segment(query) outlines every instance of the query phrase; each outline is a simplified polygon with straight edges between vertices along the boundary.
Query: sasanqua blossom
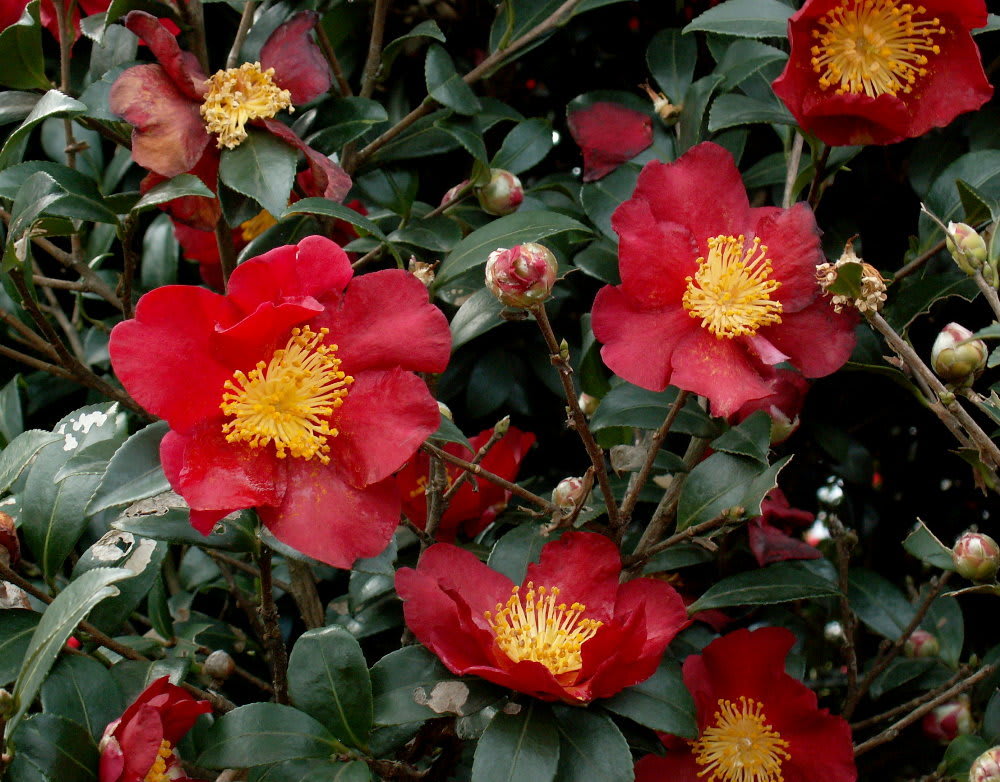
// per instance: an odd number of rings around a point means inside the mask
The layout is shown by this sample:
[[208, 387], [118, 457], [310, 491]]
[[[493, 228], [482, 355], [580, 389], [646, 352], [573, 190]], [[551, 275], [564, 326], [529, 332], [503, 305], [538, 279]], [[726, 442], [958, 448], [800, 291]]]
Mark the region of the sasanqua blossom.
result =
[[456, 674], [474, 675], [545, 700], [560, 700], [578, 704], [605, 697], [645, 680], [655, 672], [666, 646], [688, 622], [683, 602], [672, 586], [653, 578], [638, 578], [619, 585], [621, 562], [617, 548], [609, 539], [596, 533], [570, 532], [543, 547], [539, 563], [529, 564], [524, 581], [519, 585], [480, 562], [471, 552], [446, 543], [435, 544], [423, 554], [416, 569], [404, 568], [397, 571], [396, 588], [403, 601], [406, 626]]
[[161, 443], [161, 461], [169, 482], [191, 507], [191, 524], [207, 534], [217, 521], [237, 509], [255, 507], [264, 524], [285, 544], [336, 567], [349, 567], [356, 558], [374, 556], [383, 549], [399, 521], [400, 499], [393, 475], [439, 425], [438, 406], [415, 371], [441, 372], [450, 353], [450, 336], [445, 316], [429, 302], [426, 288], [404, 270], [385, 270], [355, 278], [344, 250], [326, 238], [313, 236], [241, 263], [233, 273], [225, 296], [194, 286], [164, 286], [141, 297], [134, 318], [114, 327], [109, 348], [116, 373], [133, 398], [172, 427]]

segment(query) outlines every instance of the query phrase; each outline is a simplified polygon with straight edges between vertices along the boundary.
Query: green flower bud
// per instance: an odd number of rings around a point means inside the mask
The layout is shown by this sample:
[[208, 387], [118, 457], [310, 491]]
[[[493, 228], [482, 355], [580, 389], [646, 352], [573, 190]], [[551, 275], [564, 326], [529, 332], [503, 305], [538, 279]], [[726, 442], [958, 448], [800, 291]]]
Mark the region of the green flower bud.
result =
[[492, 215], [501, 216], [510, 214], [517, 210], [524, 198], [523, 186], [517, 176], [505, 170], [499, 169], [490, 169], [490, 180], [485, 184], [475, 189], [476, 196], [482, 209]]
[[940, 646], [937, 638], [929, 632], [921, 629], [917, 629], [911, 634], [905, 643], [904, 648], [904, 653], [907, 657], [914, 658], [921, 658], [936, 657], [940, 651]]
[[988, 355], [987, 345], [981, 340], [972, 340], [973, 333], [959, 324], [950, 322], [940, 333], [933, 344], [931, 355], [932, 369], [945, 381], [959, 387], [969, 386], [985, 368]]
[[982, 269], [988, 256], [987, 246], [983, 238], [970, 226], [964, 223], [949, 222], [946, 243], [947, 249], [958, 266], [967, 274], [974, 275], [976, 271]]
[[980, 533], [968, 532], [959, 537], [952, 550], [953, 561], [957, 572], [963, 577], [976, 582], [989, 582], [994, 579], [1000, 566], [1000, 547], [994, 539], [987, 535]]

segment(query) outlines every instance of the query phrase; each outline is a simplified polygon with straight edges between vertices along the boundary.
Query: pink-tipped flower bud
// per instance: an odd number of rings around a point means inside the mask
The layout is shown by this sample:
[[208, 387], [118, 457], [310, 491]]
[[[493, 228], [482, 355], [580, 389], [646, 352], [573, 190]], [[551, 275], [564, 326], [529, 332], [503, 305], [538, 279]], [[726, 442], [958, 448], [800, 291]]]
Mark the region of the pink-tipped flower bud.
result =
[[916, 629], [909, 637], [905, 643], [904, 648], [904, 654], [910, 658], [923, 658], [936, 657], [940, 651], [940, 645], [936, 636], [925, 630]]
[[451, 202], [458, 194], [461, 190], [469, 185], [469, 180], [466, 179], [448, 190], [441, 199], [440, 206], [443, 206]]
[[973, 763], [970, 769], [969, 776], [969, 782], [1000, 782], [1000, 746], [995, 746], [980, 755]]
[[974, 333], [957, 323], [949, 323], [939, 334], [932, 347], [931, 356], [932, 367], [936, 374], [947, 382], [959, 387], [970, 386], [987, 365], [988, 349], [983, 340], [970, 339]]
[[976, 582], [989, 582], [994, 579], [1000, 566], [1000, 548], [995, 540], [989, 536], [981, 533], [968, 532], [959, 537], [952, 549], [952, 556], [956, 571], [963, 577]]
[[961, 695], [955, 699], [939, 706], [924, 716], [922, 723], [923, 732], [929, 738], [944, 744], [948, 744], [959, 736], [971, 734], [975, 728], [969, 695]]
[[964, 223], [949, 222], [946, 238], [946, 246], [953, 259], [962, 271], [969, 275], [974, 275], [978, 269], [982, 269], [988, 257], [988, 250], [985, 240], [970, 226]]
[[0, 512], [0, 562], [9, 567], [15, 565], [19, 561], [20, 555], [20, 546], [15, 523], [13, 518], [4, 512]]
[[574, 509], [584, 498], [584, 493], [586, 490], [586, 483], [582, 478], [576, 477], [570, 477], [562, 480], [555, 488], [552, 493], [552, 502], [560, 508], [564, 512], [568, 513]]
[[452, 412], [448, 406], [442, 402], [439, 401], [438, 404], [439, 411], [442, 416], [450, 421], [454, 421]]
[[596, 411], [600, 403], [599, 399], [584, 392], [579, 395], [578, 402], [581, 411], [588, 417], [593, 415]]
[[536, 243], [527, 243], [508, 249], [500, 248], [491, 253], [486, 264], [486, 284], [494, 295], [504, 304], [511, 307], [526, 308], [534, 307], [549, 297], [555, 282], [558, 269], [556, 258], [546, 247]]
[[518, 177], [504, 169], [491, 169], [489, 182], [475, 189], [477, 198], [482, 209], [491, 215], [500, 216], [511, 214], [518, 209], [524, 198], [524, 193], [522, 185]]
[[230, 677], [235, 670], [235, 662], [231, 656], [224, 650], [215, 650], [207, 656], [203, 665], [203, 670], [205, 674], [214, 679], [220, 681], [224, 681]]

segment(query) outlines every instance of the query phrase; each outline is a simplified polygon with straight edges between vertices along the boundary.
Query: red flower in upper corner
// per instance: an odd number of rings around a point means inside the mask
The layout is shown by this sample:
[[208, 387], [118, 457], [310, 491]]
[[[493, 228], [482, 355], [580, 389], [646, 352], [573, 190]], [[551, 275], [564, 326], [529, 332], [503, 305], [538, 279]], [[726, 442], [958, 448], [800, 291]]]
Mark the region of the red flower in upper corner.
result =
[[126, 710], [120, 718], [106, 726], [100, 745], [100, 759], [99, 782], [191, 782], [180, 770], [175, 746], [191, 728], [201, 714], [211, 713], [211, 705], [206, 701], [196, 700], [183, 689], [170, 683], [166, 676], [151, 683]]
[[326, 238], [313, 236], [241, 263], [232, 274], [226, 296], [195, 286], [164, 286], [145, 294], [138, 302], [134, 318], [114, 327], [109, 350], [115, 372], [129, 393], [150, 412], [167, 420], [171, 429], [161, 443], [161, 461], [169, 482], [191, 507], [191, 524], [207, 535], [217, 521], [237, 509], [255, 507], [262, 521], [280, 541], [306, 554], [337, 567], [349, 567], [355, 559], [379, 554], [399, 522], [400, 500], [393, 475], [439, 425], [438, 406], [415, 371], [442, 372], [447, 364], [451, 343], [446, 317], [429, 302], [426, 287], [406, 271], [392, 269], [354, 277], [346, 252]]
[[599, 180], [650, 146], [653, 140], [652, 121], [649, 115], [616, 103], [604, 101], [595, 103], [580, 109], [569, 108], [567, 120], [571, 135], [582, 150], [584, 161], [583, 182]]
[[749, 401], [775, 393], [773, 365], [788, 361], [809, 378], [835, 372], [848, 359], [855, 341], [852, 327], [857, 315], [834, 312], [815, 280], [815, 266], [824, 260], [812, 211], [802, 202], [787, 210], [774, 207], [750, 208], [738, 169], [728, 151], [709, 142], [696, 146], [672, 164], [649, 162], [641, 172], [632, 198], [617, 207], [611, 222], [620, 237], [619, 258], [622, 286], [602, 288], [594, 302], [592, 322], [595, 336], [603, 343], [602, 358], [615, 373], [634, 384], [657, 392], [671, 385], [708, 397], [713, 415], [728, 417]]
[[131, 11], [124, 19], [125, 26], [145, 40], [160, 64], [138, 65], [124, 71], [113, 84], [109, 97], [110, 110], [132, 124], [132, 158], [140, 165], [166, 178], [193, 170], [205, 154], [216, 159], [220, 148], [233, 149], [247, 138], [246, 125], [257, 125], [304, 153], [318, 189], [327, 199], [342, 200], [352, 183], [341, 167], [307, 145], [285, 125], [272, 118], [281, 111], [313, 100], [328, 89], [333, 78], [330, 68], [310, 34], [319, 19], [315, 12], [298, 13], [275, 30], [261, 49], [261, 63], [245, 63], [239, 67], [220, 71], [208, 79], [192, 54], [180, 50], [175, 38], [160, 26], [156, 18], [142, 11]]
[[792, 530], [810, 526], [815, 520], [814, 514], [790, 506], [783, 492], [776, 488], [770, 491], [761, 505], [761, 515], [749, 521], [748, 528], [749, 546], [760, 567], [779, 561], [813, 559], [821, 558], [822, 554], [818, 549], [802, 540], [789, 534]]
[[[112, 0], [76, 0], [73, 10], [74, 43], [80, 36], [80, 18], [107, 12]], [[19, 20], [30, 0], [0, 0], [0, 33]], [[58, 40], [62, 40], [54, 3], [54, 0], [41, 0], [39, 8], [39, 22]], [[171, 19], [162, 18], [158, 21], [171, 35], [176, 35], [181, 31]]]
[[781, 368], [776, 370], [772, 386], [774, 391], [765, 397], [748, 401], [730, 418], [730, 423], [735, 425], [743, 421], [756, 411], [762, 410], [772, 419], [771, 438], [772, 445], [786, 441], [798, 428], [800, 423], [799, 418], [810, 384], [802, 375], [794, 371]]
[[987, 10], [985, 0], [923, 0], [917, 5], [899, 0], [809, 0], [789, 19], [790, 57], [782, 75], [773, 83], [773, 89], [804, 129], [831, 145], [889, 144], [922, 135], [932, 129], [948, 125], [959, 114], [977, 109], [990, 99], [992, 92], [970, 31], [987, 23]]
[[[509, 492], [484, 479], [477, 479], [477, 491], [468, 479], [457, 490], [440, 521], [436, 537], [441, 540], [449, 541], [454, 539], [460, 526], [469, 538], [478, 535], [504, 510], [510, 498]], [[509, 481], [515, 481], [522, 460], [536, 439], [534, 434], [510, 427], [500, 440], [496, 442], [480, 463], [484, 469]], [[403, 511], [410, 520], [421, 529], [425, 528], [427, 511], [425, 497], [429, 468], [429, 456], [420, 452], [396, 475], [402, 497]], [[490, 439], [493, 430], [485, 430], [469, 440], [473, 450], [456, 443], [446, 443], [443, 449], [447, 452], [468, 460]], [[446, 466], [447, 482], [449, 487], [464, 473], [460, 468]]]
[[766, 628], [754, 631], [738, 630], [711, 642], [700, 655], [690, 655], [683, 664], [683, 680], [695, 700], [699, 737], [691, 742], [668, 736], [663, 740], [669, 749], [664, 757], [647, 755], [636, 764], [636, 782], [853, 782], [857, 779], [850, 728], [844, 719], [817, 708], [816, 694], [785, 672], [785, 658], [795, 641], [793, 634], [784, 628]]
[[638, 578], [619, 585], [621, 562], [616, 546], [601, 534], [570, 531], [544, 546], [538, 563], [529, 564], [522, 586], [483, 564], [472, 553], [445, 542], [431, 546], [421, 558], [416, 569], [404, 568], [397, 571], [396, 588], [404, 603], [405, 624], [453, 673], [474, 675], [544, 700], [577, 703], [608, 697], [653, 675], [668, 644], [688, 623], [683, 601], [671, 586], [653, 578]]

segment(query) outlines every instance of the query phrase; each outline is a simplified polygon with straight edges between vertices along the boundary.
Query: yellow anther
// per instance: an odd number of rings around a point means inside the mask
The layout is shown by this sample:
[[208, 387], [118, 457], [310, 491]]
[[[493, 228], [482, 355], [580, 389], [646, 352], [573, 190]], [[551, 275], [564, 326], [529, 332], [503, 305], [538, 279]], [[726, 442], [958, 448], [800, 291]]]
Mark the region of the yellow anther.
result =
[[245, 126], [250, 120], [271, 118], [284, 109], [292, 107], [290, 91], [278, 88], [273, 81], [274, 68], [262, 71], [259, 63], [245, 63], [239, 67], [219, 71], [207, 80], [205, 96], [200, 112], [208, 131], [217, 136], [219, 148], [234, 148], [247, 138]]
[[144, 778], [142, 782], [169, 782], [168, 769], [168, 762], [173, 754], [173, 750], [172, 746], [168, 740], [163, 739], [157, 753], [156, 759]]
[[698, 765], [704, 766], [697, 776], [707, 776], [706, 782], [782, 782], [782, 764], [790, 757], [787, 751], [789, 744], [767, 721], [760, 702], [741, 696], [737, 702], [719, 698], [718, 709], [714, 715], [715, 725], [706, 728], [698, 739], [692, 742], [692, 751]]

